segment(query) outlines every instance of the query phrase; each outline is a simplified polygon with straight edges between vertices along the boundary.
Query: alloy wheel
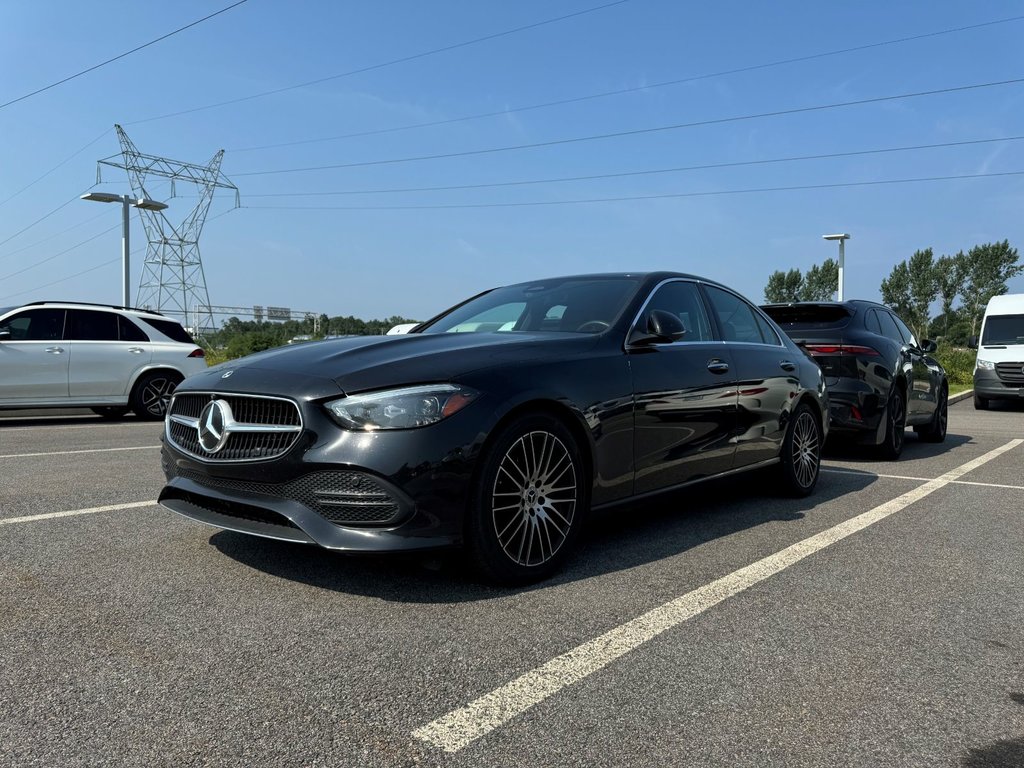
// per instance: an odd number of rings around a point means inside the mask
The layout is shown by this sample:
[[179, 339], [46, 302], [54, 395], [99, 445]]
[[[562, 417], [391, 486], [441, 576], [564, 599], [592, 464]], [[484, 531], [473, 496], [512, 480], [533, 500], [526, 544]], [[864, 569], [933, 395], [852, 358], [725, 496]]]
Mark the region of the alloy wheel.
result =
[[576, 468], [570, 452], [558, 437], [548, 431], [530, 431], [514, 442], [501, 459], [492, 491], [491, 507], [494, 530], [499, 544], [507, 557], [518, 565], [531, 567], [545, 564], [560, 550], [572, 528], [579, 495]]
[[163, 417], [166, 413], [170, 399], [176, 387], [176, 382], [166, 377], [156, 377], [147, 381], [141, 391], [141, 401], [146, 412], [156, 417]]
[[903, 398], [896, 394], [890, 401], [889, 406], [889, 416], [891, 429], [892, 433], [891, 438], [891, 444], [894, 453], [900, 453], [904, 441], [906, 424]]
[[810, 487], [814, 482], [817, 476], [820, 460], [820, 438], [816, 422], [813, 415], [806, 410], [800, 413], [794, 426], [792, 445], [792, 457], [793, 469], [797, 482], [804, 488]]

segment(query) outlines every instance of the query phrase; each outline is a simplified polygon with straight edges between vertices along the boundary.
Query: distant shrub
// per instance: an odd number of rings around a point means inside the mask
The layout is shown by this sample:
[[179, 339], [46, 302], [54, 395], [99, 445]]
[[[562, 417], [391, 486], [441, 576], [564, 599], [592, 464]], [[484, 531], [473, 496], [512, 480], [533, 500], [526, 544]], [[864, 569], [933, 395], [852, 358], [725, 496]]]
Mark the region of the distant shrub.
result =
[[945, 368], [950, 385], [958, 385], [973, 386], [973, 374], [976, 352], [970, 349], [941, 344], [934, 356]]

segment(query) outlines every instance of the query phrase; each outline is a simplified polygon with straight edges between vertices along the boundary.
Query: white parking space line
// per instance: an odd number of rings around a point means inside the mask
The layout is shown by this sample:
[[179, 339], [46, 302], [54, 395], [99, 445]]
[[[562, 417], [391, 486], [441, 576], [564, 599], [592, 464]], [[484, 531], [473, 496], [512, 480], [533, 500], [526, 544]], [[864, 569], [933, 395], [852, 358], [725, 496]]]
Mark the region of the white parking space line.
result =
[[142, 427], [154, 428], [161, 425], [157, 422], [130, 422], [122, 423], [96, 419], [91, 423], [70, 425], [64, 424], [10, 427], [4, 426], [4, 419], [0, 419], [0, 433], [20, 431], [30, 431], [47, 429], [74, 430], [104, 428], [115, 429], [113, 428]]
[[6, 459], [38, 457], [109, 452], [147, 450], [159, 449], [160, 445], [153, 445], [151, 446], [126, 447], [95, 449], [88, 449], [65, 451], [33, 453], [15, 454], [0, 454], [0, 459]]
[[582, 680], [664, 632], [679, 625], [727, 599], [763, 581], [811, 555], [901, 510], [949, 484], [958, 478], [1022, 444], [1024, 440], [1017, 439], [960, 466], [894, 499], [662, 605], [558, 656], [501, 687], [413, 731], [414, 737], [450, 753], [457, 752], [561, 690]]
[[[822, 467], [822, 471], [838, 474], [842, 474], [858, 476], [867, 476], [891, 479], [925, 482], [931, 481], [933, 478], [874, 473], [860, 470], [855, 470], [831, 468]], [[953, 480], [954, 484], [975, 486], [993, 488], [1017, 490], [1024, 490], [1024, 486], [992, 483], [988, 483], [973, 481]]]
[[158, 505], [156, 500], [101, 506], [77, 510], [65, 511], [10, 518], [0, 518], [0, 526], [31, 522], [98, 513], [131, 509]]

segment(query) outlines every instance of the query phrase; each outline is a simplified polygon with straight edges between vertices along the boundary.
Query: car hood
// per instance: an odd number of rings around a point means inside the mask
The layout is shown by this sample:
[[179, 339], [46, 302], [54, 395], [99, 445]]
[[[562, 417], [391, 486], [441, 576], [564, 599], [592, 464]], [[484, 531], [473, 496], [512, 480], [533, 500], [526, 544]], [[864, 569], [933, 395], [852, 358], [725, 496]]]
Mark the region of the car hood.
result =
[[598, 344], [598, 336], [569, 333], [450, 333], [360, 337], [307, 343], [269, 350], [223, 364], [201, 375], [212, 383], [231, 370], [235, 381], [224, 381], [221, 386], [228, 388], [242, 381], [260, 380], [268, 388], [276, 380], [290, 389], [297, 384], [295, 377], [305, 378], [314, 389], [313, 382], [329, 380], [346, 393], [350, 393], [407, 384], [447, 381], [479, 369], [549, 359], [559, 359], [588, 350]]

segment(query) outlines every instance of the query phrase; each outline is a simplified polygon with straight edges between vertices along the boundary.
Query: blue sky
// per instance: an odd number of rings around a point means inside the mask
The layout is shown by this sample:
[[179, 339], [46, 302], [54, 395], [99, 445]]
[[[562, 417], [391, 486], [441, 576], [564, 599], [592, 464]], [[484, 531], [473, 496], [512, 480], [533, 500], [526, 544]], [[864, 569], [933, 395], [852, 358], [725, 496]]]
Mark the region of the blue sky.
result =
[[[106, 302], [120, 301], [120, 222], [118, 208], [75, 201], [45, 216], [95, 185], [97, 160], [120, 152], [113, 125], [120, 122], [141, 151], [202, 164], [223, 147], [223, 172], [241, 190], [241, 210], [228, 192], [216, 196], [200, 244], [213, 305], [275, 305], [336, 315], [424, 317], [493, 285], [575, 272], [674, 269], [721, 280], [757, 301], [772, 270], [811, 267], [837, 252], [821, 234], [847, 231], [847, 296], [873, 299], [892, 267], [921, 247], [948, 254], [996, 239], [1024, 245], [1024, 175], [850, 187], [655, 198], [651, 196], [1024, 171], [1024, 140], [834, 158], [476, 189], [331, 195], [336, 192], [493, 184], [1024, 136], [1024, 83], [520, 150], [297, 173], [252, 174], [311, 166], [348, 164], [516, 146], [1021, 78], [1024, 19], [885, 46], [659, 87], [658, 83], [1023, 16], [1024, 2], [701, 3], [637, 0], [441, 53], [263, 97], [162, 119], [149, 119], [360, 69], [598, 6], [602, 0], [483, 2], [467, 0], [357, 2], [251, 0], [137, 53], [0, 110], [0, 306], [48, 298]], [[228, 6], [232, 1], [107, 4], [55, 1], [0, 4], [0, 105]], [[523, 112], [521, 107], [621, 89], [631, 93]], [[143, 229], [133, 217], [133, 298], [142, 268]], [[106, 168], [98, 191], [129, 192], [124, 172]], [[497, 116], [401, 131], [380, 130], [492, 112]], [[183, 185], [170, 210], [182, 218], [194, 202]], [[499, 205], [604, 198], [643, 198], [583, 204]], [[293, 144], [360, 132], [373, 135]]]

